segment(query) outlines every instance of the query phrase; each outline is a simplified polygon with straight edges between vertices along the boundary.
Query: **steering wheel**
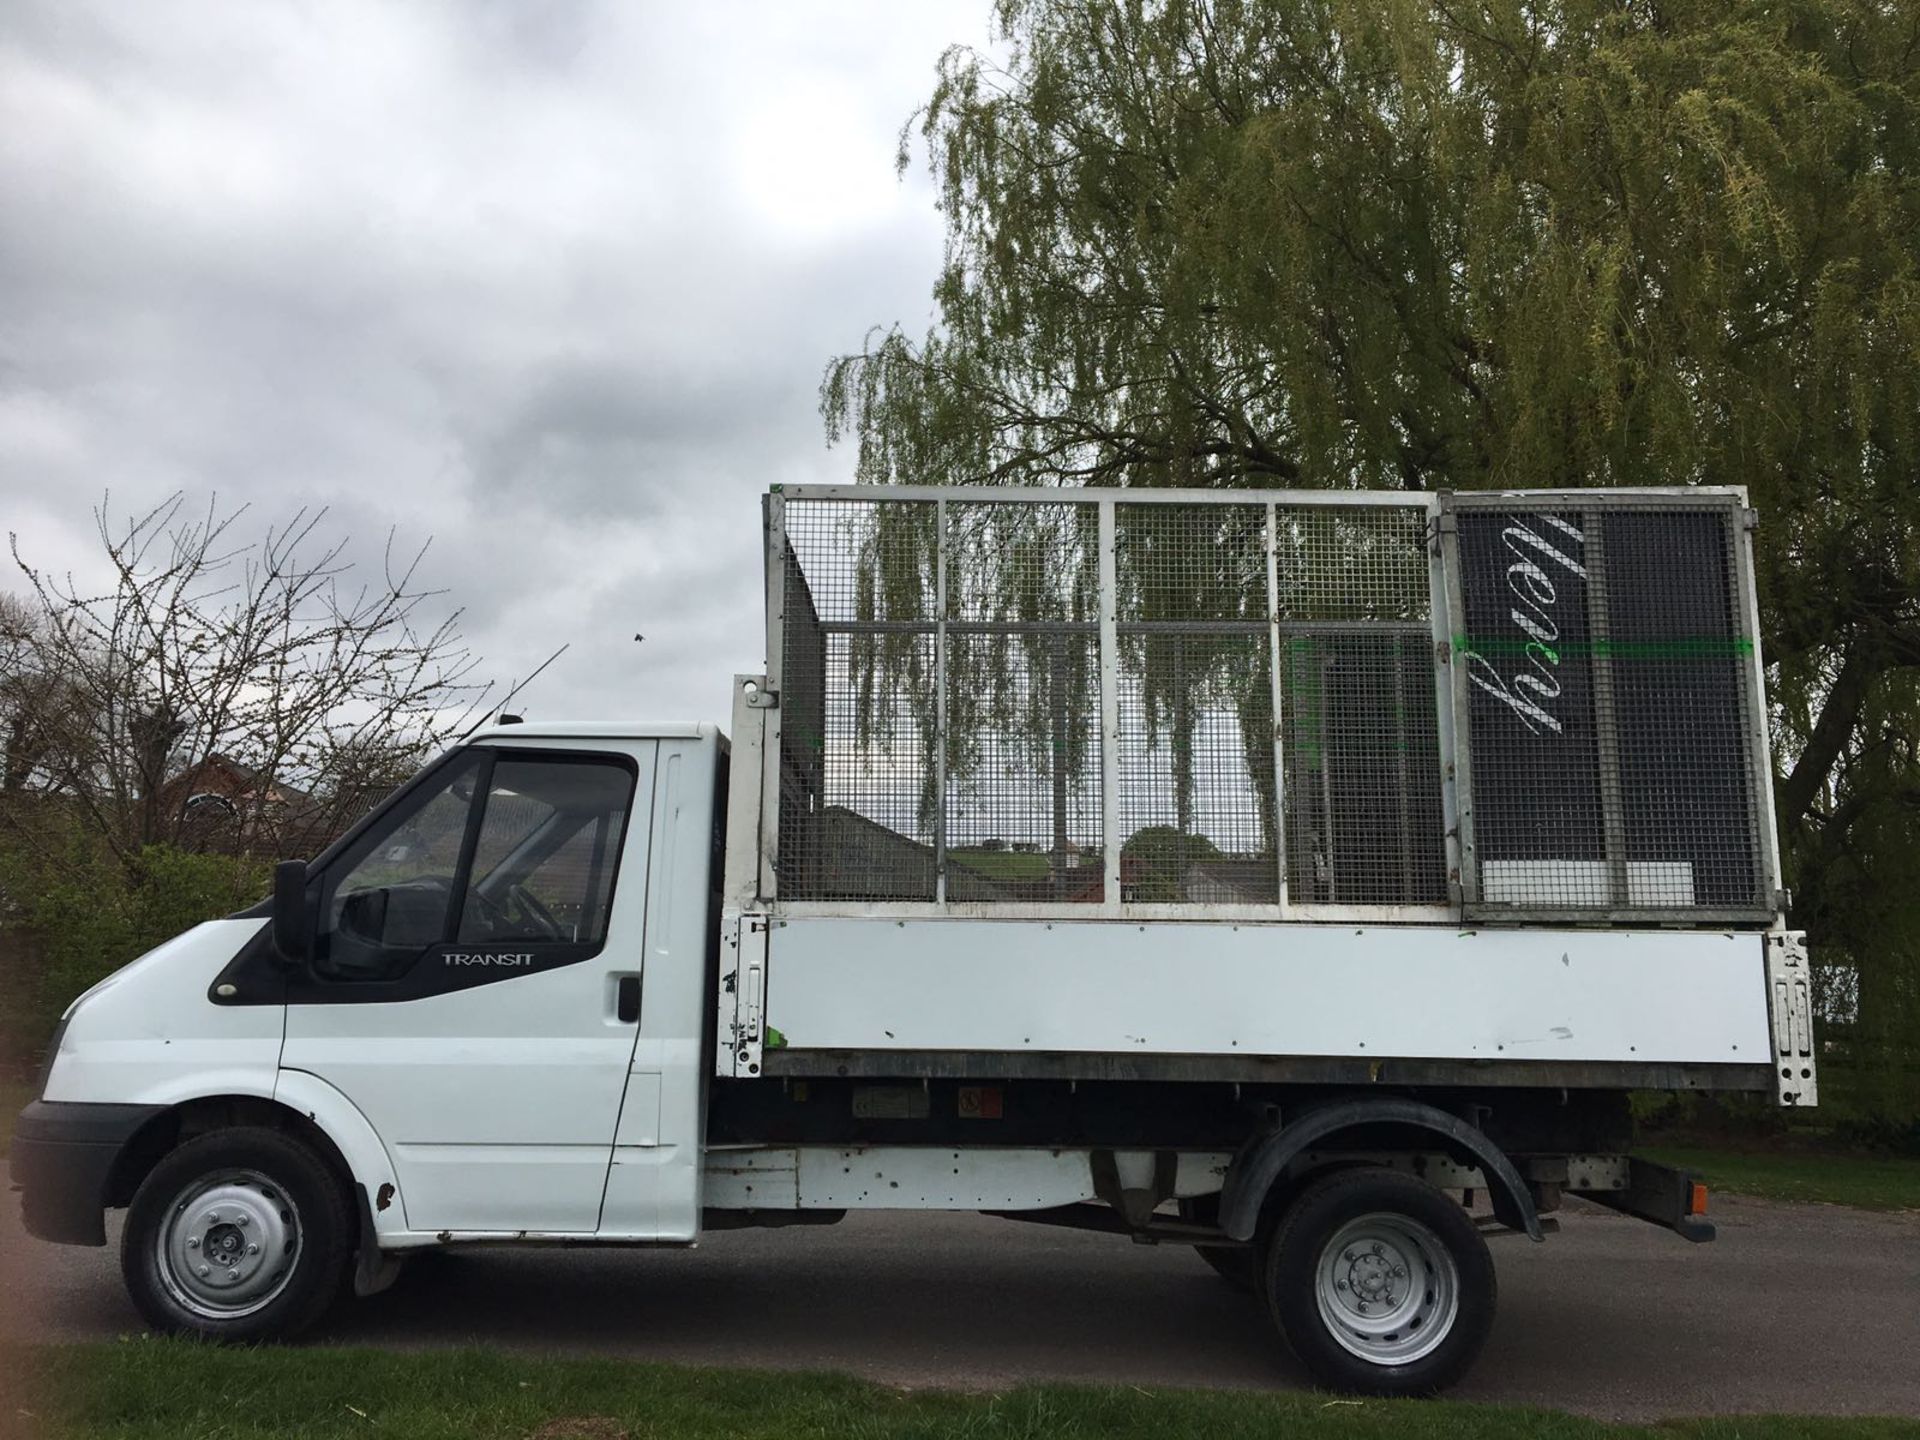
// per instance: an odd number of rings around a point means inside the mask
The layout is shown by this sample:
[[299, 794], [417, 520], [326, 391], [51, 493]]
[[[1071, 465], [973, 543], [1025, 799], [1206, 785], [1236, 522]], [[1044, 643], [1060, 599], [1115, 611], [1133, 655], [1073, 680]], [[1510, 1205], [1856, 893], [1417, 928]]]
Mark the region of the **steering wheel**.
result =
[[518, 905], [522, 913], [545, 932], [541, 938], [556, 940], [566, 939], [565, 932], [547, 907], [522, 884], [516, 883], [508, 887], [507, 898]]
[[[469, 889], [469, 904], [478, 912], [478, 916], [493, 940], [533, 939], [538, 940], [564, 940], [565, 933], [549, 911], [521, 884], [507, 886], [504, 895], [505, 905], [477, 889]], [[516, 907], [520, 913], [517, 919], [514, 913]]]

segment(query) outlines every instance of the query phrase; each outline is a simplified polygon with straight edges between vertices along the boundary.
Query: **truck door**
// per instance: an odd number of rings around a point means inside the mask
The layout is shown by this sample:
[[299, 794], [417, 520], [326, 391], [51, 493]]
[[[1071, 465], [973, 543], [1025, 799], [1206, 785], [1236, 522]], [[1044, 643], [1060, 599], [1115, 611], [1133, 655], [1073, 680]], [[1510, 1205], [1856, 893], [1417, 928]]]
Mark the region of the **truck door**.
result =
[[417, 783], [309, 885], [315, 922], [309, 974], [290, 986], [283, 1067], [315, 1074], [340, 1089], [365, 1114], [388, 1148], [410, 1230], [592, 1232], [597, 1224], [635, 1036], [656, 741], [483, 747], [458, 752]]
[[643, 949], [644, 991], [639, 1033], [618, 1125], [599, 1233], [625, 1239], [691, 1241], [699, 1232], [707, 1079], [711, 1075], [712, 999], [717, 978], [712, 969], [717, 936], [723, 810], [717, 788], [725, 774], [716, 738], [662, 738], [658, 744]]

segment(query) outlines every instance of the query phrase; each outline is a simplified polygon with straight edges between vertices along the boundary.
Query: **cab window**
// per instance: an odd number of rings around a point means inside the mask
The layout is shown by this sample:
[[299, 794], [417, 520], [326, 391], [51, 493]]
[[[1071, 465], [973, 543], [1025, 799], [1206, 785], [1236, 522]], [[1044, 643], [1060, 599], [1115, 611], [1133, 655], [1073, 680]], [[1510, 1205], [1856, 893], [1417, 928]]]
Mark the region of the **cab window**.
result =
[[358, 843], [343, 872], [326, 882], [313, 963], [319, 974], [342, 980], [392, 978], [409, 967], [422, 952], [446, 938], [464, 845], [487, 760], [475, 755], [458, 765], [426, 793], [408, 798]]
[[462, 944], [532, 940], [597, 945], [605, 939], [613, 871], [633, 780], [622, 766], [596, 761], [562, 762], [502, 760], [494, 768], [457, 936]]
[[445, 776], [399, 805], [359, 839], [323, 883], [313, 955], [316, 974], [336, 981], [392, 981], [408, 973], [422, 956], [446, 944], [532, 946], [558, 964], [588, 957], [604, 943], [617, 863], [633, 790], [633, 770], [623, 762], [603, 757], [504, 755], [479, 750], [450, 766]]

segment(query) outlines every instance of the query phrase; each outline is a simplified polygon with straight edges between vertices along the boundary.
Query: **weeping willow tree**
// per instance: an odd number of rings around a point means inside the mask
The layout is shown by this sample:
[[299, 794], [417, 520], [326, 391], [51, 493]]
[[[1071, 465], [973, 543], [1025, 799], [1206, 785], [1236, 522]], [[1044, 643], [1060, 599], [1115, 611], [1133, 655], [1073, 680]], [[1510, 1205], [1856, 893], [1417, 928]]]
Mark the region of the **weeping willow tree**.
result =
[[923, 337], [885, 329], [826, 369], [821, 401], [829, 439], [852, 443], [861, 479], [878, 483], [1391, 486], [1746, 484], [1759, 508], [1763, 639], [1776, 703], [1779, 819], [1796, 901], [1835, 987], [1830, 1012], [1880, 1062], [1861, 1066], [1864, 1102], [1884, 1115], [1920, 1111], [1920, 552], [1920, 8], [1906, 0], [1439, 3], [1367, 0], [1000, 0], [994, 52], [949, 51], [917, 125], [948, 229], [934, 325]]

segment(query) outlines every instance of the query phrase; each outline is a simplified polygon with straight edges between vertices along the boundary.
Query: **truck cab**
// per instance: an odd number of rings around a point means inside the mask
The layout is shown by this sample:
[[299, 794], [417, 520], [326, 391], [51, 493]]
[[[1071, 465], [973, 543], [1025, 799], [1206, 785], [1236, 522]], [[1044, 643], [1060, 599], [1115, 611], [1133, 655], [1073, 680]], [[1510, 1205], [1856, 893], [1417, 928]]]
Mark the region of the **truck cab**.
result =
[[[30, 1229], [49, 1238], [101, 1242], [103, 1206], [129, 1203], [145, 1161], [240, 1121], [301, 1136], [351, 1187], [380, 1250], [485, 1237], [691, 1241], [698, 1232], [704, 1085], [727, 745], [713, 726], [498, 726], [444, 755], [299, 874], [297, 899], [198, 926], [97, 985], [69, 1008], [50, 1056], [40, 1098], [23, 1115], [13, 1155]], [[247, 1263], [185, 1265], [149, 1299], [210, 1321], [256, 1314], [293, 1267]], [[187, 1185], [151, 1245], [205, 1256], [229, 1209], [258, 1230], [272, 1209], [247, 1182], [223, 1182], [202, 1218]]]

